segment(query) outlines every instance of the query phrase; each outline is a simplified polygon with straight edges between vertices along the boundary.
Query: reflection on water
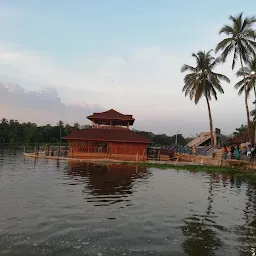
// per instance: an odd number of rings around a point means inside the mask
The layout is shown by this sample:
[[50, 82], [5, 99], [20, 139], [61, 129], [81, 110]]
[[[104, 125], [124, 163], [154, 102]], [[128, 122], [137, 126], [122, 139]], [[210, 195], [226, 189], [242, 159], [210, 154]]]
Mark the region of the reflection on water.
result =
[[214, 199], [213, 188], [214, 190], [214, 183], [217, 177], [214, 174], [210, 179], [207, 199], [208, 203], [205, 214], [201, 216], [196, 214], [185, 219], [184, 220], [184, 225], [182, 228], [183, 234], [188, 238], [184, 240], [182, 245], [185, 252], [189, 255], [215, 255], [215, 251], [221, 247], [222, 243], [216, 232], [214, 231], [213, 227], [222, 229], [224, 227], [217, 227], [216, 223], [214, 220], [215, 216], [213, 211], [212, 213], [212, 206]]
[[79, 176], [82, 177], [86, 177], [86, 185], [83, 191], [86, 201], [89, 202], [94, 203], [95, 206], [106, 206], [117, 203], [122, 203], [124, 202], [126, 206], [130, 205], [131, 198], [130, 196], [133, 192], [133, 185], [134, 181], [139, 182], [139, 180], [145, 180], [149, 175], [145, 167], [139, 166], [122, 165], [118, 164], [104, 165], [98, 165], [89, 163], [85, 163], [69, 162], [68, 169], [68, 174], [71, 178]]
[[0, 255], [129, 255], [189, 255], [193, 256], [202, 255], [255, 255], [256, 239], [256, 184], [252, 182], [246, 182], [229, 175], [212, 175], [171, 170], [146, 169], [142, 167], [125, 165], [98, 165], [74, 162], [60, 162], [44, 159], [24, 159], [20, 153], [1, 151], [0, 159]]

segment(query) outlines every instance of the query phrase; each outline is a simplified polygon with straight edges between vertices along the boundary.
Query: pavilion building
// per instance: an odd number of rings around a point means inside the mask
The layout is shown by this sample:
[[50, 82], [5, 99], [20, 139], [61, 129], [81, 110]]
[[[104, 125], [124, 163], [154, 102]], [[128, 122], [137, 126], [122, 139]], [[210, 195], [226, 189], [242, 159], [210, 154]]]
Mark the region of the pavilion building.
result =
[[101, 158], [136, 161], [142, 161], [147, 159], [147, 146], [153, 142], [151, 140], [130, 130], [130, 126], [132, 126], [135, 120], [131, 115], [124, 115], [112, 109], [107, 111], [99, 113], [95, 113], [87, 117], [92, 123], [92, 127], [85, 129], [75, 129], [67, 136], [62, 139], [68, 140], [69, 146], [69, 157], [80, 158], [85, 158], [96, 159]]

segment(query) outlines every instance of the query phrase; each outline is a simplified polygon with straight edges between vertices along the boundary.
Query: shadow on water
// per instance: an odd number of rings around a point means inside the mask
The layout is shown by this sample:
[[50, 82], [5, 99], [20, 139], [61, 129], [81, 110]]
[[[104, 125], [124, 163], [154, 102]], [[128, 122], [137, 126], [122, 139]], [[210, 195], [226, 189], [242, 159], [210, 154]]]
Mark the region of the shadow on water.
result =
[[68, 174], [70, 178], [82, 177], [85, 183], [85, 187], [83, 191], [86, 201], [92, 203], [96, 206], [109, 206], [118, 203], [126, 203], [119, 208], [130, 205], [131, 197], [134, 191], [134, 184], [136, 180], [136, 184], [141, 181], [144, 182], [148, 178], [150, 174], [145, 167], [140, 166], [126, 165], [115, 164], [105, 165], [100, 165], [88, 163], [81, 163], [69, 162], [68, 169]]
[[[222, 248], [224, 240], [219, 237], [218, 231], [225, 232], [229, 233], [230, 231], [223, 226], [217, 224], [215, 220], [217, 217], [213, 211], [214, 195], [214, 191], [215, 187], [220, 187], [222, 182], [223, 188], [227, 188], [229, 182], [231, 189], [235, 186], [238, 190], [241, 185], [241, 180], [236, 178], [231, 175], [221, 174], [223, 175], [216, 174], [212, 174], [210, 178], [207, 200], [207, 206], [204, 214], [194, 214], [184, 219], [184, 224], [181, 228], [184, 236], [185, 236], [182, 246], [186, 254], [191, 256], [204, 255], [204, 256], [225, 255], [225, 254], [216, 253]], [[244, 255], [251, 255], [249, 254], [241, 254]]]

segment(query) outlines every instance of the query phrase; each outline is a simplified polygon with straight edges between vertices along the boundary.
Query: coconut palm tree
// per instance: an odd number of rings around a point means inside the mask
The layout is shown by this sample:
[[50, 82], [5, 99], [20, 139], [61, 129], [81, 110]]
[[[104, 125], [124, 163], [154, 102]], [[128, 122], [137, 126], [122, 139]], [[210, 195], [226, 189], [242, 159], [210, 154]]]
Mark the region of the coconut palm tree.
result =
[[[229, 20], [230, 19], [232, 23], [231, 25], [225, 25], [220, 29], [219, 34], [224, 34], [228, 37], [219, 42], [216, 48], [216, 52], [222, 51], [221, 55], [223, 62], [226, 61], [228, 55], [233, 53], [232, 69], [234, 69], [237, 59], [239, 58], [242, 71], [244, 70], [244, 64], [249, 62], [250, 58], [255, 55], [256, 44], [255, 40], [256, 38], [256, 34], [253, 28], [254, 23], [256, 23], [256, 17], [247, 17], [243, 18], [243, 13], [241, 13], [237, 16], [230, 16]], [[252, 142], [250, 130], [250, 116], [247, 99], [248, 89], [247, 91], [246, 75], [243, 71], [244, 88], [245, 94], [245, 102], [247, 119], [248, 127], [248, 135], [250, 142]]]
[[184, 81], [185, 84], [182, 90], [185, 94], [185, 96], [189, 96], [192, 101], [193, 99], [196, 105], [204, 95], [207, 103], [209, 119], [211, 139], [211, 143], [214, 144], [212, 114], [211, 115], [210, 101], [213, 96], [217, 101], [217, 92], [224, 93], [223, 89], [220, 84], [220, 80], [223, 80], [229, 83], [230, 82], [229, 78], [224, 75], [217, 73], [213, 72], [214, 68], [222, 61], [218, 58], [214, 58], [211, 54], [211, 51], [206, 52], [204, 51], [199, 51], [197, 54], [193, 53], [192, 55], [196, 60], [196, 66], [194, 67], [187, 65], [186, 64], [182, 66], [181, 71], [182, 72], [190, 71], [190, 73], [185, 76]]
[[[239, 77], [243, 77], [245, 73], [247, 91], [247, 97], [249, 97], [251, 91], [253, 90], [254, 92], [255, 102], [256, 100], [256, 60], [256, 56], [248, 61], [248, 64], [243, 68], [245, 69], [240, 68], [237, 72], [236, 75]], [[238, 90], [238, 95], [241, 95], [244, 91], [244, 78], [243, 78], [233, 87]]]
[[[253, 117], [253, 121], [255, 121], [256, 105], [256, 57], [250, 59], [248, 63], [244, 68], [245, 69], [240, 68], [237, 73], [238, 78], [239, 77], [243, 77], [244, 75], [245, 74], [247, 90], [247, 98], [249, 97], [252, 90], [253, 90], [254, 94], [254, 98], [255, 98], [254, 102], [255, 106], [255, 109], [250, 112], [251, 117]], [[244, 78], [243, 78], [233, 87], [236, 89], [238, 89], [238, 95], [241, 95], [244, 91]], [[253, 135], [252, 126], [251, 128], [251, 133], [253, 138], [254, 136], [254, 141], [256, 138], [255, 136], [256, 132], [255, 130]]]

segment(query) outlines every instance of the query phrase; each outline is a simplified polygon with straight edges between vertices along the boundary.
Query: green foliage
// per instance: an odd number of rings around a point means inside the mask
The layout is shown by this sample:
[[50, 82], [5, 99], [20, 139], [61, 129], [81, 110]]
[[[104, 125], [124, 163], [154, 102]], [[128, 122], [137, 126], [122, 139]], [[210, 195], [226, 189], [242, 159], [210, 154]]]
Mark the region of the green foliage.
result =
[[241, 95], [244, 91], [244, 80], [243, 75], [245, 75], [247, 91], [247, 97], [249, 96], [252, 90], [254, 91], [255, 101], [256, 99], [256, 88], [255, 90], [256, 82], [256, 56], [248, 61], [248, 63], [243, 69], [241, 68], [237, 71], [236, 75], [239, 77], [243, 77], [242, 78], [239, 82], [238, 81], [234, 87], [236, 89], [238, 89], [238, 95]]
[[58, 143], [59, 141], [56, 137], [52, 137], [49, 142], [54, 143]]
[[222, 51], [221, 58], [224, 63], [229, 55], [232, 54], [232, 68], [233, 70], [238, 59], [240, 62], [241, 68], [237, 74], [243, 76], [243, 82], [239, 82], [235, 87], [240, 88], [239, 93], [245, 92], [245, 103], [247, 118], [247, 125], [248, 135], [251, 142], [252, 142], [252, 131], [250, 125], [250, 114], [247, 100], [248, 94], [251, 88], [246, 77], [246, 68], [244, 68], [244, 64], [250, 63], [252, 57], [254, 57], [256, 53], [256, 33], [253, 27], [256, 22], [256, 16], [248, 17], [243, 18], [243, 13], [241, 13], [235, 17], [230, 15], [231, 25], [225, 25], [220, 29], [219, 34], [223, 34], [227, 37], [217, 44], [216, 48], [216, 52]]
[[[232, 135], [234, 136], [232, 137], [237, 137], [242, 135], [247, 132], [248, 126], [246, 124], [242, 124], [239, 128], [236, 128]], [[254, 138], [255, 124], [255, 122], [250, 122], [251, 129], [250, 133], [251, 131], [251, 138]]]
[[[49, 124], [42, 126], [38, 126], [37, 124], [29, 122], [25, 123], [20, 123], [16, 120], [12, 120], [12, 119], [8, 121], [6, 118], [2, 118], [0, 125], [0, 143], [21, 143], [25, 145], [32, 143], [45, 143], [49, 142], [54, 143], [58, 143], [60, 136], [60, 131], [62, 136], [68, 135], [74, 127], [68, 124], [64, 125], [63, 121], [59, 121], [56, 126], [52, 126]], [[80, 125], [76, 124], [76, 127]]]
[[220, 63], [220, 59], [218, 58], [215, 59], [211, 54], [211, 51], [208, 52], [200, 51], [196, 54], [191, 54], [196, 60], [196, 66], [194, 67], [184, 64], [181, 69], [181, 72], [185, 72], [189, 71], [190, 73], [185, 76], [184, 81], [184, 86], [182, 90], [185, 94], [185, 96], [189, 96], [192, 101], [193, 99], [196, 105], [203, 96], [207, 97], [210, 101], [213, 96], [217, 101], [217, 92], [224, 93], [224, 91], [220, 84], [220, 81], [223, 80], [227, 82], [230, 82], [229, 78], [224, 75], [217, 73], [213, 72], [213, 69]]
[[150, 163], [146, 162], [137, 164], [133, 162], [127, 162], [128, 165], [134, 165], [143, 166], [149, 168], [155, 168], [162, 169], [166, 170], [167, 169], [171, 171], [188, 171], [196, 173], [197, 172], [211, 173], [218, 174], [226, 174], [235, 175], [233, 176], [242, 179], [240, 180], [245, 180], [256, 181], [256, 170], [252, 169], [253, 170], [247, 170], [236, 168], [222, 166], [194, 165], [193, 164], [183, 165], [167, 164], [163, 164], [155, 162], [156, 163]]
[[241, 58], [241, 61], [244, 61], [244, 63], [248, 63], [251, 57], [255, 55], [256, 41], [255, 43], [256, 35], [253, 26], [256, 22], [256, 17], [247, 17], [243, 18], [243, 13], [242, 13], [235, 17], [231, 15], [229, 18], [231, 22], [231, 25], [225, 25], [220, 29], [219, 34], [223, 34], [228, 37], [224, 39], [216, 46], [216, 52], [222, 51], [221, 57], [222, 61], [226, 61], [227, 56], [232, 53], [233, 53], [232, 69], [234, 69], [237, 59]]
[[[21, 143], [25, 145], [32, 143], [59, 143], [60, 132], [62, 136], [66, 136], [74, 129], [79, 129], [80, 125], [78, 123], [74, 123], [74, 125], [65, 124], [60, 120], [54, 127], [49, 124], [42, 126], [38, 126], [37, 124], [28, 122], [29, 123], [20, 123], [16, 120], [9, 120], [9, 121], [5, 118], [3, 118], [0, 123], [0, 143]], [[154, 144], [159, 146], [164, 145], [175, 145], [176, 135], [170, 137], [164, 134], [156, 135], [150, 132], [142, 131], [134, 131], [152, 140]], [[177, 136], [178, 141], [178, 145], [187, 145], [186, 140], [180, 133]], [[88, 129], [91, 126], [81, 126]]]
[[247, 131], [247, 125], [242, 124], [240, 127], [235, 129], [235, 132], [233, 132], [233, 136], [236, 137], [241, 135]]
[[184, 86], [182, 90], [185, 94], [185, 96], [190, 96], [190, 100], [194, 100], [194, 103], [197, 104], [203, 96], [206, 99], [208, 111], [210, 127], [211, 141], [212, 145], [214, 143], [213, 132], [213, 127], [211, 111], [210, 103], [209, 101], [213, 98], [217, 99], [217, 93], [225, 93], [221, 85], [221, 80], [225, 81], [229, 83], [230, 82], [229, 78], [222, 74], [217, 73], [213, 72], [214, 68], [221, 62], [221, 58], [215, 58], [211, 55], [211, 51], [205, 52], [200, 50], [197, 54], [193, 53], [192, 55], [196, 60], [196, 66], [194, 67], [184, 64], [181, 69], [181, 72], [187, 72], [187, 71], [191, 72], [187, 74], [184, 79]]

